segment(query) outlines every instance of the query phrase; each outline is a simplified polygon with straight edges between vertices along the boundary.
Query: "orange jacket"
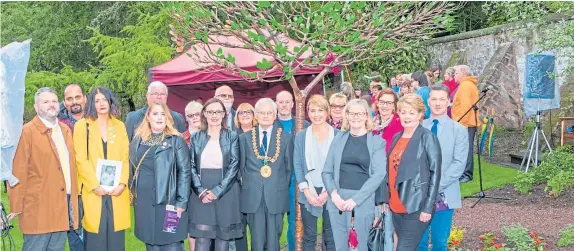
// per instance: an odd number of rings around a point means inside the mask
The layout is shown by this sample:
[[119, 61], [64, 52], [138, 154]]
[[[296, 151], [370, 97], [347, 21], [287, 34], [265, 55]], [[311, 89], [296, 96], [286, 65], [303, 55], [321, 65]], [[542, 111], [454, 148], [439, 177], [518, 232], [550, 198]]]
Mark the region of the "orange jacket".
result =
[[[478, 81], [477, 76], [468, 76], [463, 78], [460, 82], [458, 89], [455, 95], [453, 101], [452, 110], [452, 120], [458, 121], [464, 114], [467, 110], [471, 108], [474, 103], [478, 101], [479, 97], [479, 93], [477, 85]], [[475, 121], [475, 114], [474, 110], [472, 110], [466, 114], [459, 123], [467, 127], [477, 127], [481, 125], [480, 120], [480, 116], [477, 111], [477, 121]]]
[[[65, 189], [66, 185], [56, 147], [51, 138], [52, 131], [37, 117], [24, 125], [13, 162], [13, 174], [21, 181], [13, 187], [8, 187], [8, 195], [11, 211], [15, 213], [22, 212], [18, 217], [19, 227], [24, 234], [40, 234], [66, 231], [70, 230], [69, 223], [67, 193]], [[74, 146], [71, 130], [63, 123], [59, 122], [69, 154], [71, 181], [71, 194], [74, 222], [74, 229], [78, 228], [79, 219], [78, 214], [78, 185]]]

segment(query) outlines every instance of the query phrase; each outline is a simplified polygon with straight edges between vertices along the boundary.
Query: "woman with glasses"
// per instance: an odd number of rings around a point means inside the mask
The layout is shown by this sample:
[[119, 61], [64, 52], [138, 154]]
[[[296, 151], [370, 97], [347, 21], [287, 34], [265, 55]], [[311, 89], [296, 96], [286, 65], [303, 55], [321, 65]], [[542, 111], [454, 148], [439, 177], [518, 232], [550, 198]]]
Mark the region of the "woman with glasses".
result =
[[[183, 250], [183, 243], [187, 236], [187, 230], [188, 216], [184, 212], [188, 206], [191, 177], [189, 151], [187, 146], [174, 125], [173, 119], [166, 104], [162, 102], [154, 101], [146, 111], [143, 121], [138, 127], [129, 148], [131, 169], [130, 188], [134, 209], [135, 226], [134, 235], [140, 240], [145, 243], [147, 251], [178, 251]], [[178, 223], [175, 228], [165, 229], [164, 221], [168, 214], [176, 214]]]
[[227, 113], [224, 105], [218, 98], [212, 98], [207, 101], [203, 107], [201, 121], [201, 130], [192, 136], [190, 148], [191, 152], [192, 174], [192, 188], [196, 196], [191, 196], [189, 215], [189, 235], [196, 238], [195, 251], [210, 251], [211, 242], [215, 240], [215, 251], [229, 251], [229, 241], [243, 236], [243, 229], [239, 204], [239, 185], [237, 181], [237, 176], [239, 168], [239, 153], [238, 134], [227, 128]]
[[403, 130], [395, 136], [389, 153], [388, 174], [384, 182], [386, 190], [383, 194], [383, 201], [389, 204], [393, 219], [393, 223], [397, 237], [397, 251], [418, 250], [418, 246], [435, 210], [435, 202], [437, 202], [441, 173], [441, 150], [438, 139], [432, 132], [421, 125], [425, 111], [425, 106], [421, 97], [415, 94], [407, 94], [397, 102], [398, 112]]
[[331, 126], [326, 122], [329, 112], [329, 104], [326, 98], [321, 95], [312, 95], [307, 104], [307, 111], [311, 122], [311, 126], [300, 131], [295, 137], [294, 156], [294, 171], [299, 190], [305, 196], [299, 196], [299, 202], [301, 206], [301, 214], [304, 228], [303, 243], [303, 251], [314, 251], [316, 246], [317, 232], [317, 221], [319, 217], [323, 216], [323, 232], [322, 236], [327, 250], [335, 250], [334, 241], [328, 212], [325, 207], [328, 199], [328, 193], [324, 187], [321, 175], [330, 145], [338, 131]]
[[188, 129], [184, 132], [182, 134], [182, 138], [185, 140], [188, 145], [190, 144], [190, 140], [194, 133], [200, 130], [201, 118], [201, 112], [203, 108], [203, 107], [200, 103], [193, 101], [191, 101], [186, 105], [185, 110], [185, 115], [188, 125]]
[[394, 136], [397, 133], [403, 130], [403, 128], [401, 125], [399, 117], [395, 112], [398, 99], [393, 89], [389, 88], [385, 88], [379, 92], [378, 96], [374, 105], [376, 109], [376, 112], [373, 123], [373, 128], [372, 132], [377, 135], [381, 135], [386, 142], [386, 151], [388, 152]]
[[[334, 237], [336, 250], [346, 250], [348, 246], [348, 238], [351, 227], [351, 217], [354, 216], [354, 225], [358, 238], [358, 251], [367, 251], [368, 235], [375, 218], [375, 212], [379, 213], [381, 209], [375, 207], [375, 193], [386, 175], [386, 165], [385, 142], [382, 138], [371, 133], [372, 127], [372, 122], [367, 102], [361, 99], [355, 99], [348, 102], [345, 108], [345, 114], [342, 128], [343, 132], [336, 135], [331, 144], [322, 174], [323, 183], [331, 199], [327, 204], [328, 211]], [[385, 231], [389, 233], [385, 236], [390, 244], [392, 240], [390, 231]]]
[[340, 130], [342, 126], [343, 120], [343, 111], [347, 102], [347, 98], [344, 94], [334, 93], [336, 94], [331, 95], [329, 99], [330, 109], [330, 118], [328, 122], [328, 123], [336, 129]]
[[258, 124], [254, 116], [255, 114], [255, 110], [251, 104], [247, 103], [243, 103], [239, 105], [235, 114], [234, 121], [238, 134], [241, 134], [254, 128]]
[[[97, 87], [88, 94], [85, 114], [85, 118], [80, 120], [75, 124], [74, 137], [74, 145], [84, 211], [82, 222], [85, 232], [85, 250], [89, 251], [96, 250], [108, 251], [113, 250], [125, 250], [125, 230], [131, 226], [129, 193], [126, 188], [130, 174], [128, 165], [129, 147], [128, 137], [124, 123], [117, 119], [120, 115], [120, 103], [110, 89], [102, 87]], [[119, 183], [108, 186], [102, 177], [98, 177], [98, 163], [102, 160], [114, 160], [122, 163], [116, 169], [114, 180], [119, 179]]]

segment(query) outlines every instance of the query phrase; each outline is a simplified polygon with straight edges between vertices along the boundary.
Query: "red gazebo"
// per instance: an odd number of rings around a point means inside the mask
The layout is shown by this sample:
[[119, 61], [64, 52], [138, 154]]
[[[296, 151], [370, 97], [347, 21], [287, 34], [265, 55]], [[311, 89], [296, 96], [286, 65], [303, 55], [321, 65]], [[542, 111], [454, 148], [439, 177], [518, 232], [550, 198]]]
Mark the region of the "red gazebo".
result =
[[[221, 47], [224, 55], [231, 53], [236, 59], [236, 64], [243, 70], [254, 72], [261, 72], [256, 68], [256, 63], [264, 58], [271, 62], [276, 62], [272, 57], [241, 48], [230, 48], [217, 45], [208, 45], [203, 44], [197, 45], [197, 52], [192, 48], [173, 59], [151, 69], [151, 81], [160, 81], [167, 85], [169, 90], [168, 107], [184, 115], [184, 108], [189, 101], [199, 98], [206, 100], [213, 97], [216, 87], [223, 85], [229, 85], [234, 91], [234, 107], [245, 102], [253, 104], [259, 99], [263, 97], [275, 98], [276, 93], [282, 90], [293, 91], [287, 81], [283, 81], [270, 83], [266, 82], [250, 82], [235, 72], [231, 72], [220, 66], [200, 63], [186, 54], [198, 53], [199, 58], [210, 56], [201, 47], [209, 46], [214, 53]], [[295, 78], [300, 89], [304, 89], [323, 68], [302, 68], [297, 71]], [[210, 38], [221, 39], [227, 43], [243, 47], [242, 43], [234, 37], [215, 36]], [[290, 50], [297, 46], [302, 47], [301, 43], [288, 38], [281, 38], [286, 41]], [[319, 93], [323, 94], [323, 83], [321, 82], [312, 89], [311, 94]], [[266, 78], [273, 79], [282, 75], [282, 71], [279, 70], [266, 74]], [[299, 60], [303, 61], [309, 55], [305, 52]]]

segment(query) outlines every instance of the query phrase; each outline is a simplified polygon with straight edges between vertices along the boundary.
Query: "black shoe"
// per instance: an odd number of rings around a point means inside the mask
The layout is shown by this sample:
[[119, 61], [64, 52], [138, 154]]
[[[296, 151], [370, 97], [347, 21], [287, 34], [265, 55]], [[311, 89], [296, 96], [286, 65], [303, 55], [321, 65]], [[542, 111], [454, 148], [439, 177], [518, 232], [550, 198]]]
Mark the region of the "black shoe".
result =
[[462, 176], [459, 180], [460, 183], [466, 183], [472, 181], [472, 178], [470, 178], [466, 176]]

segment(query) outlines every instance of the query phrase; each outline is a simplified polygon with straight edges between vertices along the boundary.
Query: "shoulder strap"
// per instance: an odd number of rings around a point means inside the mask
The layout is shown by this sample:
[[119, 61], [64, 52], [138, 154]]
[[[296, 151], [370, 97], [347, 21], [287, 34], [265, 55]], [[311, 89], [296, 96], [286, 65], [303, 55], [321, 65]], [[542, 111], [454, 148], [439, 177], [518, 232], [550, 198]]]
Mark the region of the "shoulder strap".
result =
[[86, 120], [85, 123], [86, 121], [86, 153], [87, 151], [86, 155], [88, 160], [89, 160], [89, 125]]

